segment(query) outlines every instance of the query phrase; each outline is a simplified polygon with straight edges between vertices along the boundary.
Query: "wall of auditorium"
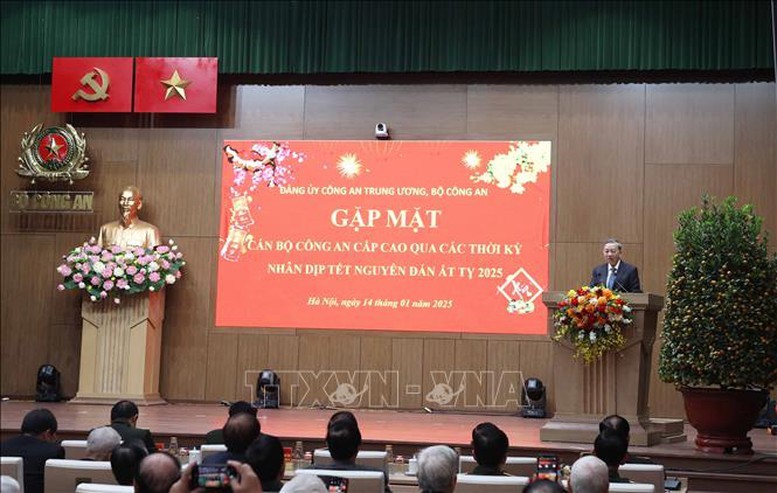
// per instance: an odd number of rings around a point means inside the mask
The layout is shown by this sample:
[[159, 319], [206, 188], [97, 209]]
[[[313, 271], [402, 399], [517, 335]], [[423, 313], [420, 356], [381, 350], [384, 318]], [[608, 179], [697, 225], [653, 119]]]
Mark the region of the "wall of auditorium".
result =
[[[591, 267], [600, 261], [600, 240], [614, 235], [624, 241], [626, 258], [640, 267], [645, 289], [662, 295], [673, 251], [672, 234], [679, 210], [698, 203], [704, 191], [719, 197], [734, 194], [754, 204], [773, 234], [777, 233], [777, 164], [774, 83], [734, 84], [511, 85], [287, 86], [230, 85], [221, 88], [219, 116], [64, 115], [51, 113], [48, 85], [2, 85], [0, 173], [2, 347], [0, 393], [4, 396], [33, 396], [37, 367], [50, 362], [62, 370], [64, 394], [76, 394], [80, 345], [80, 295], [55, 291], [59, 256], [97, 232], [99, 224], [116, 218], [115, 196], [124, 184], [140, 185], [146, 199], [142, 217], [159, 226], [165, 238], [175, 237], [189, 260], [183, 281], [168, 292], [163, 342], [162, 395], [169, 400], [192, 401], [250, 398], [246, 384], [256, 380], [252, 370], [397, 370], [399, 380], [385, 385], [390, 401], [402, 408], [417, 409], [427, 404], [423, 396], [432, 388], [430, 370], [519, 370], [548, 382], [552, 381], [551, 342], [544, 337], [308, 330], [214, 328], [214, 312], [220, 172], [220, 144], [223, 139], [372, 139], [375, 122], [388, 121], [394, 139], [550, 139], [554, 146], [551, 266], [551, 289], [564, 289], [588, 280]], [[76, 125], [87, 136], [93, 174], [73, 188], [95, 191], [95, 214], [86, 216], [9, 214], [9, 191], [28, 187], [14, 172], [21, 136], [39, 122]], [[653, 416], [683, 416], [679, 393], [652, 377], [650, 401]], [[489, 384], [468, 387], [466, 403], [479, 396], [488, 401], [494, 389]], [[293, 379], [284, 379], [284, 401], [288, 400]], [[314, 388], [301, 405], [324, 396]], [[405, 393], [406, 385], [420, 385], [421, 393]]]

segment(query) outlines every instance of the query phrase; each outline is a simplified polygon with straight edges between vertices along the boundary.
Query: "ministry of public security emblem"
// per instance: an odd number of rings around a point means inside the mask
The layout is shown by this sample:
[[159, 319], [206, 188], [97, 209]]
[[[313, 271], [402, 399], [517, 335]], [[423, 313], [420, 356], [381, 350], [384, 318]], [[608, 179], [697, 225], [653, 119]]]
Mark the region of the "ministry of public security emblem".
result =
[[68, 181], [71, 185], [74, 180], [84, 179], [89, 173], [86, 154], [86, 140], [83, 133], [79, 134], [73, 126], [67, 123], [64, 127], [51, 127], [43, 128], [43, 124], [38, 124], [29, 132], [25, 132], [21, 141], [22, 155], [18, 158], [21, 163], [16, 171], [19, 176], [30, 178], [33, 185], [38, 178], [48, 181]]

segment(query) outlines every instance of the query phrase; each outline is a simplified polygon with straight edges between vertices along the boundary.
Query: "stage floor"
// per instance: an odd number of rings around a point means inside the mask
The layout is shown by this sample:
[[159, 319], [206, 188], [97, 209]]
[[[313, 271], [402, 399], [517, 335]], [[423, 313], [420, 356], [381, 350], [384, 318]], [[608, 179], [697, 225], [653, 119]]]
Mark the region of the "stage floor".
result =
[[[390, 410], [361, 410], [353, 410], [359, 422], [364, 442], [363, 449], [381, 450], [392, 443], [395, 455], [410, 455], [422, 447], [440, 443], [462, 448], [463, 453], [468, 453], [472, 428], [480, 422], [491, 421], [505, 431], [510, 440], [511, 455], [535, 456], [542, 453], [558, 454], [563, 462], [570, 463], [582, 452], [592, 451], [592, 445], [540, 441], [539, 432], [546, 419], [526, 419], [514, 416], [413, 412]], [[767, 434], [765, 430], [753, 430], [750, 435], [754, 444], [755, 456], [738, 456], [707, 454], [694, 450], [695, 430], [686, 424], [685, 429], [688, 440], [680, 443], [661, 444], [650, 447], [630, 447], [630, 454], [649, 457], [667, 468], [668, 474], [686, 477], [708, 473], [725, 475], [728, 470], [738, 475], [757, 475], [777, 484], [777, 437]], [[222, 426], [227, 416], [227, 408], [219, 404], [206, 403], [200, 404], [178, 403], [140, 408], [138, 426], [151, 430], [157, 442], [167, 443], [174, 435], [182, 446], [200, 445], [208, 431]], [[38, 403], [30, 401], [5, 401], [0, 404], [0, 429], [3, 439], [18, 433], [24, 414], [35, 407], [48, 407], [58, 419], [58, 439], [86, 439], [89, 429], [109, 423], [110, 406], [60, 403]], [[293, 409], [259, 410], [258, 414], [263, 432], [277, 436], [287, 445], [302, 440], [307, 451], [322, 445], [328, 420], [335, 409]]]

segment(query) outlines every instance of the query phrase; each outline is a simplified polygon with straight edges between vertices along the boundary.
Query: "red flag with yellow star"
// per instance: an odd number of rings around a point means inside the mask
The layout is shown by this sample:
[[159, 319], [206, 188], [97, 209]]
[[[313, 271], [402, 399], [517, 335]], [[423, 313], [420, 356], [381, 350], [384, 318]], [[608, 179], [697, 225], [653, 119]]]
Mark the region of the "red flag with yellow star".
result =
[[137, 57], [135, 63], [135, 96], [134, 111], [152, 113], [216, 113], [218, 58], [173, 58]]

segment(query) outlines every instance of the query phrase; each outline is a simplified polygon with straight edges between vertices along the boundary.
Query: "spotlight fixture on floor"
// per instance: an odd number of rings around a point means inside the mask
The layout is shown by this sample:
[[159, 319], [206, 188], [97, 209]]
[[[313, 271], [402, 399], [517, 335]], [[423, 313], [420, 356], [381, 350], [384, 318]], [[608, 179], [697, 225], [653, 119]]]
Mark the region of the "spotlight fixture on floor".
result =
[[521, 415], [526, 418], [545, 418], [546, 414], [546, 389], [541, 380], [533, 377], [528, 379], [524, 383], [522, 401]]
[[260, 374], [257, 380], [256, 395], [256, 399], [253, 404], [255, 408], [266, 409], [278, 409], [280, 402], [280, 379], [276, 373], [270, 369], [265, 369]]
[[45, 364], [38, 369], [36, 384], [36, 395], [35, 400], [39, 402], [57, 402], [61, 400], [61, 386], [60, 382], [61, 378], [60, 373], [53, 365]]

